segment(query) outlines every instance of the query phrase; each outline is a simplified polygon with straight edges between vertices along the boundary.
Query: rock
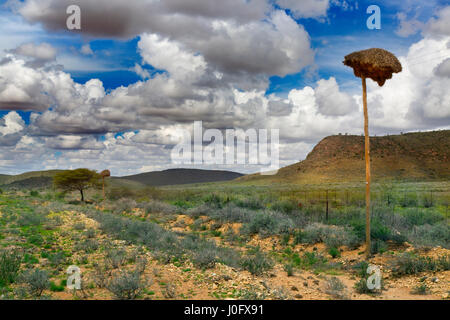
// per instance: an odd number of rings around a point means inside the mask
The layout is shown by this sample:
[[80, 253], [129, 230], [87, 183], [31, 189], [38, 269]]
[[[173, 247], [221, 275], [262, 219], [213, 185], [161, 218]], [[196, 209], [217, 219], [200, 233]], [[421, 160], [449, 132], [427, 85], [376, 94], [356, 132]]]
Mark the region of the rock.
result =
[[296, 294], [294, 297], [297, 299], [301, 299], [304, 297], [300, 294]]
[[308, 287], [308, 283], [306, 282], [305, 282], [302, 284], [306, 287]]
[[319, 285], [319, 280], [314, 280], [314, 282], [313, 280], [314, 284]]
[[298, 288], [296, 286], [292, 286], [291, 289], [293, 291], [298, 291]]
[[432, 282], [436, 283], [440, 280], [436, 277], [433, 277], [431, 280]]

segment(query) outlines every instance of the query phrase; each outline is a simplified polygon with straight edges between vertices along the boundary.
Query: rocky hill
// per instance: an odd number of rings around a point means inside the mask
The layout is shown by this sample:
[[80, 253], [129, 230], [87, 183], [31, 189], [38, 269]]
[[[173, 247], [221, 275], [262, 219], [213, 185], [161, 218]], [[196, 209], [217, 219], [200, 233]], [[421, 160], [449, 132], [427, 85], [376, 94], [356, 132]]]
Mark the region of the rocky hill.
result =
[[[372, 180], [407, 180], [411, 181], [450, 180], [450, 130], [442, 130], [440, 131], [408, 133], [404, 134], [375, 137], [370, 137]], [[364, 144], [364, 137], [351, 135], [337, 135], [327, 137], [320, 141], [308, 155], [305, 160], [280, 169], [277, 175], [271, 176], [262, 176], [258, 174], [246, 176], [239, 179], [241, 181], [268, 181], [294, 183], [338, 182], [351, 181], [364, 181], [365, 177]]]

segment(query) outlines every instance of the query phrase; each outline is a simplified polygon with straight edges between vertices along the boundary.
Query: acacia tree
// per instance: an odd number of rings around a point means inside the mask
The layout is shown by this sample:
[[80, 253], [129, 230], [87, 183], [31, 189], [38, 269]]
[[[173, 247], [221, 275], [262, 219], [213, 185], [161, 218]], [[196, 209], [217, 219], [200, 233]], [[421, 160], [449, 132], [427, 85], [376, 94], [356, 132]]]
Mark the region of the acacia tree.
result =
[[84, 197], [84, 190], [91, 188], [99, 188], [101, 185], [101, 175], [96, 172], [96, 171], [83, 168], [73, 170], [68, 170], [57, 173], [54, 177], [53, 180], [55, 187], [62, 189], [65, 191], [79, 191], [81, 195], [81, 201], [85, 202]]

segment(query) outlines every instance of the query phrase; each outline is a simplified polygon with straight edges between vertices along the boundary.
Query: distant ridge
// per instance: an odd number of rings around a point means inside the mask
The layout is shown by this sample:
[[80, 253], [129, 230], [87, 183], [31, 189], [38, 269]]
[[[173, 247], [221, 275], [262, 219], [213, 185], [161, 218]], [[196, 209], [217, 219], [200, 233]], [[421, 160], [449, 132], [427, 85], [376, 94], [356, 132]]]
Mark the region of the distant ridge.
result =
[[173, 185], [188, 184], [212, 182], [231, 181], [244, 175], [236, 172], [217, 170], [186, 169], [169, 169], [167, 170], [150, 172], [134, 175], [116, 178], [113, 179], [121, 179], [134, 181], [149, 186], [158, 186]]
[[[372, 180], [377, 181], [391, 180], [412, 181], [435, 181], [450, 180], [450, 130], [407, 133], [401, 135], [375, 136], [370, 138], [371, 168]], [[269, 183], [273, 182], [288, 183], [354, 182], [363, 182], [365, 178], [364, 145], [364, 137], [352, 135], [335, 135], [327, 137], [320, 141], [308, 155], [305, 160], [283, 168], [275, 176], [263, 176], [259, 174], [247, 175], [237, 180], [243, 182], [254, 182]]]
[[[227, 181], [232, 180], [243, 176], [242, 174], [230, 171], [212, 170], [188, 169], [169, 169], [169, 170], [150, 172], [122, 177], [111, 177], [111, 185], [133, 187], [175, 185]], [[28, 172], [17, 175], [4, 175], [0, 174], [0, 187], [16, 189], [37, 189], [48, 188], [52, 186], [52, 180], [54, 175], [62, 170], [52, 170], [48, 171], [38, 171]]]

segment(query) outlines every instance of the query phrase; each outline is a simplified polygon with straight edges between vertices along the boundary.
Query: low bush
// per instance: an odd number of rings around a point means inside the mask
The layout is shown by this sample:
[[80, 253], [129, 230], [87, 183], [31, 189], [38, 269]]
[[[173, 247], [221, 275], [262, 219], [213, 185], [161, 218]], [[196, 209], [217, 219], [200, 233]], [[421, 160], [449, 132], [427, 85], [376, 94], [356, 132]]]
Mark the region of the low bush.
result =
[[381, 254], [387, 251], [388, 247], [386, 243], [386, 242], [377, 239], [371, 242], [371, 253], [374, 254], [380, 253]]
[[420, 284], [422, 285], [418, 285], [411, 290], [411, 294], [418, 295], [426, 295], [431, 293], [430, 288], [425, 284]]
[[275, 235], [284, 234], [292, 232], [294, 225], [290, 218], [279, 213], [269, 211], [265, 211], [253, 215], [248, 223], [244, 224], [240, 232], [245, 235], [251, 235], [258, 234], [262, 237], [266, 237], [271, 235]]
[[333, 258], [336, 258], [341, 256], [341, 254], [339, 250], [340, 249], [338, 249], [334, 247], [330, 247], [328, 250], [328, 254]]
[[40, 225], [46, 221], [46, 217], [42, 214], [37, 213], [33, 212], [23, 212], [19, 215], [18, 224], [18, 225], [22, 227], [29, 226], [36, 226]]
[[272, 210], [282, 212], [288, 214], [292, 213], [295, 209], [296, 211], [298, 207], [298, 202], [291, 200], [279, 200], [281, 201], [274, 202], [271, 207]]
[[110, 268], [116, 269], [124, 265], [127, 259], [127, 251], [121, 248], [108, 248], [106, 249], [105, 258], [105, 263], [106, 265], [112, 267]]
[[367, 284], [367, 280], [368, 279], [364, 278], [355, 283], [354, 287], [356, 292], [360, 294], [370, 294], [374, 292], [372, 290], [368, 288]]
[[135, 208], [137, 207], [137, 204], [135, 200], [128, 198], [122, 198], [117, 201], [115, 201], [112, 205], [112, 211], [117, 214], [121, 214], [125, 212], [130, 212]]
[[49, 276], [47, 271], [38, 269], [37, 268], [33, 270], [28, 270], [21, 274], [20, 278], [20, 282], [26, 285], [27, 290], [29, 294], [35, 297], [40, 297], [45, 289], [49, 289], [50, 285]]
[[192, 261], [195, 266], [202, 269], [206, 269], [213, 268], [215, 265], [217, 261], [216, 254], [216, 250], [213, 248], [207, 247], [200, 250], [194, 252], [192, 256]]
[[265, 207], [263, 201], [257, 198], [253, 197], [249, 198], [247, 198], [235, 200], [234, 202], [238, 207], [251, 209], [252, 210], [257, 210], [264, 209]]
[[292, 264], [289, 263], [284, 265], [284, 269], [286, 272], [288, 277], [290, 277], [294, 275], [294, 268]]
[[445, 271], [450, 270], [450, 256], [442, 256], [436, 259], [429, 257], [423, 257], [417, 256], [411, 253], [403, 253], [397, 257], [393, 262], [392, 269], [393, 274], [397, 276], [418, 274], [425, 271]]
[[6, 286], [12, 283], [14, 283], [17, 278], [21, 263], [23, 257], [19, 253], [14, 250], [2, 250], [0, 253], [0, 287]]
[[426, 225], [416, 226], [409, 232], [408, 237], [410, 242], [418, 246], [432, 247], [435, 246], [441, 246], [445, 248], [450, 249], [450, 225], [446, 224], [437, 224], [433, 225], [425, 224]]
[[273, 269], [273, 264], [272, 260], [268, 257], [258, 248], [256, 248], [248, 253], [246, 257], [243, 258], [241, 264], [243, 268], [249, 272], [254, 275], [260, 275], [269, 270]]
[[64, 291], [65, 287], [65, 286], [61, 284], [59, 285], [58, 286], [55, 282], [51, 281], [50, 284], [50, 290], [53, 292], [60, 292]]
[[161, 201], [154, 200], [152, 201], [140, 203], [139, 202], [138, 207], [144, 209], [147, 214], [152, 213], [158, 213], [173, 214], [178, 212], [179, 208], [175, 206]]
[[325, 292], [333, 297], [337, 299], [347, 299], [346, 287], [342, 281], [335, 277], [332, 277], [326, 281]]
[[77, 251], [83, 251], [87, 253], [92, 253], [96, 251], [99, 247], [99, 244], [97, 240], [91, 239], [87, 239], [85, 240], [84, 240], [75, 244], [74, 249]]
[[141, 274], [136, 271], [122, 271], [111, 279], [106, 287], [117, 299], [124, 300], [132, 300], [137, 298], [143, 291], [145, 287], [145, 283], [141, 279]]
[[297, 234], [295, 242], [313, 244], [322, 242], [326, 244], [328, 248], [338, 248], [344, 245], [350, 248], [356, 247], [360, 242], [359, 238], [350, 230], [344, 227], [338, 226], [334, 226], [326, 225], [318, 223], [314, 223], [307, 226], [302, 232]]
[[60, 251], [61, 252], [57, 252], [48, 256], [48, 259], [49, 261], [52, 266], [59, 266], [64, 264], [67, 262], [67, 258], [65, 253]]
[[431, 225], [442, 221], [445, 219], [444, 216], [435, 210], [431, 209], [415, 208], [408, 208], [403, 211], [402, 214], [405, 218], [405, 220], [409, 227], [422, 225], [427, 224]]

